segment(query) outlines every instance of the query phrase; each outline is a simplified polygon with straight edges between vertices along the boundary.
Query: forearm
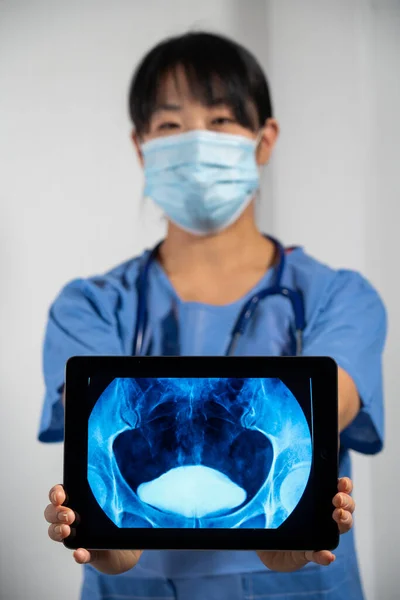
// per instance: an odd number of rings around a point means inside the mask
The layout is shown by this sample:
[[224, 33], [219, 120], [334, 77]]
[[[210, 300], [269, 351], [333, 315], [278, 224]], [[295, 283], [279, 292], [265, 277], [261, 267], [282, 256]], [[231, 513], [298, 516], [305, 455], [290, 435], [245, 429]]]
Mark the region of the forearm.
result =
[[348, 373], [339, 367], [338, 376], [338, 386], [339, 408], [339, 432], [343, 431], [355, 418], [360, 410], [361, 403], [355, 383]]

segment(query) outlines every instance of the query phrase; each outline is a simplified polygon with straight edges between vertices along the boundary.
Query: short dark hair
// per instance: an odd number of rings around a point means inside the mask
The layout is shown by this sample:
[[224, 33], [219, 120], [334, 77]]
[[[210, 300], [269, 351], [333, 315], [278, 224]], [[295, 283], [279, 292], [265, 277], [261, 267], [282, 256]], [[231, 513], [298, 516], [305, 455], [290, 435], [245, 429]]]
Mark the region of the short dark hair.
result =
[[[156, 107], [158, 92], [165, 76], [176, 71], [179, 67], [183, 68], [193, 95], [207, 105], [211, 105], [222, 98], [231, 107], [238, 122], [245, 127], [255, 130], [264, 124], [266, 120], [272, 116], [272, 107], [267, 79], [255, 57], [241, 45], [223, 36], [202, 32], [191, 32], [164, 40], [146, 54], [134, 74], [129, 93], [129, 111], [132, 122], [139, 135], [146, 131]], [[255, 123], [254, 108], [257, 114]]]

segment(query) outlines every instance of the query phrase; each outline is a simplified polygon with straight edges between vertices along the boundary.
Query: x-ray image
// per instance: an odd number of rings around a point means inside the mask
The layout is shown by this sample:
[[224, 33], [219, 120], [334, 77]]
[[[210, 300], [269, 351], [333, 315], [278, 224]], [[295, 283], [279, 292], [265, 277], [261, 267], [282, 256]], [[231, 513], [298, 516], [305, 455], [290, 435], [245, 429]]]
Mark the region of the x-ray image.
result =
[[312, 466], [312, 428], [295, 396], [279, 378], [114, 378], [99, 396], [90, 415], [88, 433], [88, 481], [95, 499], [109, 519], [120, 528], [278, 528], [296, 508], [307, 486]]

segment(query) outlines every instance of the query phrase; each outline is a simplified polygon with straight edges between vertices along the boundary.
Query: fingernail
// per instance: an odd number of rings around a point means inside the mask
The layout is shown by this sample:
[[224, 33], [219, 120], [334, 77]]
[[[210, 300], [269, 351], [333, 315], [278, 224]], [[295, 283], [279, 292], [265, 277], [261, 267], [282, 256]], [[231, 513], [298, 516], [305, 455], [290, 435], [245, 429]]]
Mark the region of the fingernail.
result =
[[62, 527], [61, 525], [57, 525], [54, 530], [57, 535], [61, 535], [62, 531]]
[[58, 520], [65, 522], [69, 521], [68, 520], [68, 513], [66, 512], [59, 512], [58, 515]]
[[57, 493], [55, 490], [52, 494], [52, 501], [55, 505], [57, 502]]
[[345, 501], [343, 496], [341, 494], [339, 497], [339, 507], [342, 507], [344, 505]]

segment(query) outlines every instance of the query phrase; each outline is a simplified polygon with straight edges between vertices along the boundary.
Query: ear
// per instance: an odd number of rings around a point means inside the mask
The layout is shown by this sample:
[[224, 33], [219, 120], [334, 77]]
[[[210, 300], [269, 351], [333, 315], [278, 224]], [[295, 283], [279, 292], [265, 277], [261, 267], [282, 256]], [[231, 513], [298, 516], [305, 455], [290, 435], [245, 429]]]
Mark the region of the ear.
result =
[[269, 161], [279, 135], [279, 127], [278, 123], [275, 119], [271, 118], [266, 121], [262, 130], [262, 135], [260, 140], [258, 146], [256, 154], [257, 164], [261, 166], [265, 165]]
[[132, 130], [131, 134], [131, 138], [134, 145], [139, 162], [142, 167], [144, 167], [144, 159], [143, 154], [141, 148], [140, 140], [135, 130]]

